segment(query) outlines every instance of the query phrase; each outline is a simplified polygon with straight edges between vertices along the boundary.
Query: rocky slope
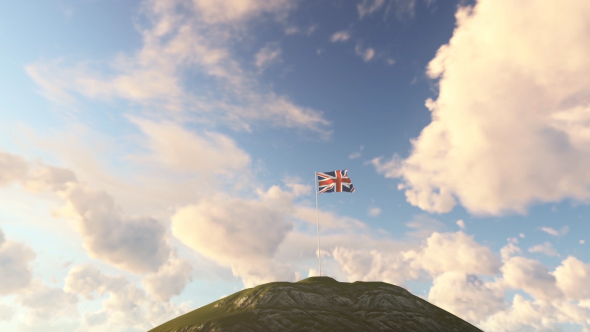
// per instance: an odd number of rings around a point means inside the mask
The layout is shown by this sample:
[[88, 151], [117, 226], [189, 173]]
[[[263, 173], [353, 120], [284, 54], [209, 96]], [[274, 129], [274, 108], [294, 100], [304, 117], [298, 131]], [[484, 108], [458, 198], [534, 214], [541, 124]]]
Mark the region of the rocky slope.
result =
[[259, 331], [352, 331], [356, 332], [367, 331], [440, 332], [447, 331], [464, 332], [481, 330], [464, 321], [397, 286], [381, 282], [364, 282], [342, 283], [328, 277], [312, 277], [296, 283], [280, 282], [269, 283], [241, 291], [181, 316], [149, 331], [150, 332], [163, 332], [230, 331], [234, 332]]

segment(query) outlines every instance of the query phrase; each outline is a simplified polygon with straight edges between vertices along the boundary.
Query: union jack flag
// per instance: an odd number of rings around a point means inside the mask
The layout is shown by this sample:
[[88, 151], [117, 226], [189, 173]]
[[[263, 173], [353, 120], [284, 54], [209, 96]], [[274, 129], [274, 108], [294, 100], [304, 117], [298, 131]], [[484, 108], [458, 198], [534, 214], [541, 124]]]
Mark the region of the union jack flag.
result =
[[318, 193], [345, 192], [354, 192], [354, 188], [352, 183], [350, 179], [347, 174], [347, 169], [343, 170], [339, 170], [328, 172], [316, 173], [318, 180]]

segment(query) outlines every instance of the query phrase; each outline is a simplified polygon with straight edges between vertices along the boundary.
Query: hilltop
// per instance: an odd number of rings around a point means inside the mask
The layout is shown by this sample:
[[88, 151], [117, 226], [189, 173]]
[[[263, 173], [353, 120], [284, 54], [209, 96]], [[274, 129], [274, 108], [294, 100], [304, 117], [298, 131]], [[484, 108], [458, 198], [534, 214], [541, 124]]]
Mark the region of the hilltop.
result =
[[176, 318], [153, 329], [148, 332], [176, 332], [233, 331], [237, 332], [256, 331], [352, 331], [356, 332], [369, 331], [439, 332], [443, 331], [466, 332], [481, 332], [481, 330], [448, 312], [410, 293], [404, 288], [382, 282], [360, 282], [348, 283], [340, 282], [328, 277], [311, 277], [295, 283], [285, 282], [274, 282], [243, 290]]

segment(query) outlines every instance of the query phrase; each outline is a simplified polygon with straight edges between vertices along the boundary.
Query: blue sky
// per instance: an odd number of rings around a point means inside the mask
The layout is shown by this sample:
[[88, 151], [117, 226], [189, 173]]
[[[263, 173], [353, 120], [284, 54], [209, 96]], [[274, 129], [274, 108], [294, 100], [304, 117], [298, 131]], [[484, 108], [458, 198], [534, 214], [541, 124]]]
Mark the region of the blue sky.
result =
[[589, 4], [584, 1], [547, 2], [400, 0], [324, 1], [192, 0], [10, 2], [0, 13], [0, 120], [0, 286], [0, 330], [9, 331], [47, 330], [52, 331], [143, 331], [242, 288], [277, 280], [295, 281], [318, 273], [313, 172], [348, 168], [356, 192], [319, 195], [323, 272], [341, 281], [379, 280], [399, 285], [487, 331], [589, 331], [590, 308], [589, 200], [590, 76]]

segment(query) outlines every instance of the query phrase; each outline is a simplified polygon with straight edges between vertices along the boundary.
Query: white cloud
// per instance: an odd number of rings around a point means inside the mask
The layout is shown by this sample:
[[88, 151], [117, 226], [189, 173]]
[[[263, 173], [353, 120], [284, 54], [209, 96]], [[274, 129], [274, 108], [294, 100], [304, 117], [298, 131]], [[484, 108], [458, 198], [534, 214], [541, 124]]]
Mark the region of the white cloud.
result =
[[368, 215], [374, 217], [378, 217], [381, 213], [382, 212], [380, 208], [376, 207], [370, 207], [368, 211]]
[[375, 54], [375, 50], [372, 48], [367, 48], [363, 50], [363, 49], [360, 44], [357, 44], [356, 48], [355, 46], [355, 52], [358, 56], [362, 57], [364, 62], [368, 62], [372, 60], [374, 58]]
[[465, 230], [466, 226], [465, 227], [465, 222], [463, 220], [459, 220], [455, 223], [461, 228], [459, 229]]
[[470, 275], [460, 272], [448, 272], [440, 275], [434, 279], [433, 285], [430, 289], [428, 297], [428, 301], [456, 315], [473, 323], [475, 323], [486, 317], [503, 309], [504, 307], [504, 292], [501, 286], [495, 283], [483, 281], [474, 275]]
[[557, 285], [568, 299], [579, 300], [590, 299], [590, 264], [586, 264], [571, 255], [568, 258], [564, 260], [560, 266], [558, 266], [553, 274], [556, 279]]
[[[13, 177], [4, 176], [4, 185], [10, 181], [20, 181], [25, 189], [35, 191], [50, 190], [55, 192], [66, 201], [66, 205], [56, 214], [72, 218], [77, 221], [76, 226], [83, 237], [83, 245], [91, 257], [104, 260], [120, 268], [140, 273], [155, 271], [167, 260], [171, 251], [165, 225], [150, 217], [125, 216], [114, 202], [114, 198], [105, 192], [93, 190], [84, 185], [77, 182], [74, 173], [68, 170], [44, 165], [39, 162], [32, 164], [27, 163], [21, 157], [5, 153], [0, 153], [2, 160], [12, 160], [13, 162], [0, 164], [0, 174], [9, 174]], [[15, 160], [20, 164], [24, 165], [25, 172], [5, 172], [2, 167], [9, 169]], [[25, 249], [13, 248], [22, 254], [25, 262], [29, 256]], [[15, 267], [14, 271], [22, 271]]]
[[90, 257], [101, 259], [123, 269], [139, 273], [155, 271], [168, 260], [171, 251], [166, 230], [166, 225], [150, 217], [131, 217], [124, 215], [116, 205], [112, 197], [106, 193], [93, 190], [83, 185], [70, 183], [67, 190], [58, 193], [66, 202], [66, 206], [60, 210], [60, 214], [74, 218], [83, 237], [83, 244]]
[[417, 266], [426, 270], [435, 275], [453, 271], [462, 272], [466, 274], [474, 274], [493, 275], [497, 273], [500, 266], [500, 262], [496, 256], [489, 248], [482, 246], [473, 240], [473, 238], [462, 232], [452, 233], [442, 233], [434, 232], [426, 241], [426, 245], [419, 250], [412, 250], [404, 253], [405, 259], [412, 260], [412, 266]]
[[35, 280], [30, 287], [18, 296], [19, 303], [28, 308], [28, 319], [33, 322], [38, 321], [46, 321], [63, 316], [76, 316], [78, 299], [75, 295], [64, 292], [61, 288], [54, 288], [48, 286], [40, 280]]
[[289, 9], [293, 6], [292, 2], [285, 0], [272, 0], [268, 1], [254, 0], [245, 1], [241, 0], [194, 0], [193, 2], [200, 18], [208, 23], [218, 24], [219, 23], [230, 23], [251, 18], [259, 15], [263, 13], [272, 13], [279, 14]]
[[234, 275], [240, 276], [247, 288], [265, 282], [277, 280], [293, 280], [294, 274], [288, 268], [274, 261], [274, 256], [278, 247], [292, 227], [292, 223], [288, 219], [289, 214], [293, 211], [292, 202], [294, 195], [275, 186], [264, 192], [259, 192], [259, 198], [250, 200], [232, 197], [221, 194], [205, 199], [196, 204], [187, 206], [178, 210], [172, 218], [172, 233], [185, 244], [205, 256], [216, 261], [225, 266], [231, 267]]
[[585, 240], [580, 240], [579, 242], [580, 244], [584, 244], [585, 242]]
[[169, 261], [166, 265], [162, 266], [157, 273], [149, 275], [143, 279], [142, 283], [147, 291], [156, 299], [163, 302], [167, 302], [174, 296], [181, 294], [188, 282], [192, 281], [191, 274], [193, 269], [189, 262], [181, 259], [176, 258]]
[[346, 41], [350, 39], [350, 34], [348, 31], [344, 30], [336, 32], [330, 37], [331, 42], [342, 42]]
[[542, 253], [548, 256], [559, 256], [559, 255], [553, 246], [550, 242], [545, 242], [545, 243], [533, 246], [529, 248], [528, 249], [529, 252], [534, 253]]
[[98, 331], [113, 330], [118, 331], [121, 326], [143, 330], [148, 330], [188, 311], [185, 304], [177, 305], [170, 303], [165, 303], [152, 301], [146, 292], [136, 286], [124, 277], [107, 275], [91, 265], [74, 266], [68, 274], [64, 288], [69, 296], [81, 295], [87, 299], [93, 300], [95, 294], [108, 296], [102, 303], [102, 308], [97, 311], [84, 313], [82, 330]]
[[567, 234], [569, 232], [569, 228], [568, 226], [564, 226], [560, 231], [554, 229], [550, 227], [542, 227], [541, 230], [546, 233], [554, 236], [558, 236]]
[[422, 238], [426, 238], [430, 236], [435, 232], [440, 230], [445, 227], [443, 223], [433, 218], [431, 218], [427, 215], [417, 215], [410, 221], [406, 223], [407, 227], [413, 230], [413, 231], [406, 233], [409, 235], [415, 237]]
[[537, 299], [542, 300], [551, 300], [560, 298], [563, 294], [556, 284], [556, 279], [541, 262], [523, 257], [510, 257], [501, 268], [504, 279], [509, 286], [515, 289], [522, 289]]
[[88, 265], [78, 265], [71, 268], [65, 280], [64, 290], [69, 293], [82, 295], [85, 299], [94, 300], [94, 294], [102, 295], [110, 291], [117, 291], [125, 287], [128, 283], [127, 279], [121, 276], [117, 277], [112, 277], [104, 274], [92, 265], [86, 264]]
[[411, 266], [403, 257], [400, 252], [382, 252], [377, 250], [355, 249], [343, 247], [336, 247], [332, 252], [334, 258], [340, 265], [340, 267], [348, 277], [349, 282], [358, 281], [381, 281], [391, 283], [398, 285], [403, 285], [407, 280], [416, 279], [419, 275], [419, 269]]
[[[555, 202], [569, 197], [579, 200], [589, 199], [590, 174], [586, 171], [590, 166], [588, 118], [590, 89], [590, 63], [584, 60], [590, 57], [590, 37], [586, 30], [590, 15], [590, 4], [586, 1], [571, 1], [564, 5], [551, 2], [535, 2], [530, 6], [507, 0], [494, 1], [481, 0], [473, 7], [460, 7], [457, 13], [457, 27], [449, 43], [441, 47], [428, 67], [428, 76], [440, 79], [437, 101], [428, 100], [426, 106], [432, 111], [432, 121], [412, 143], [412, 153], [405, 159], [394, 158], [390, 161], [374, 160], [378, 171], [389, 177], [402, 178], [408, 202], [425, 210], [439, 213], [451, 211], [456, 199], [472, 214], [498, 214], [506, 212], [524, 212], [532, 202]], [[537, 13], [551, 13], [551, 19]]]
[[365, 16], [370, 14], [378, 10], [384, 5], [385, 1], [386, 0], [363, 0], [357, 7], [358, 12], [361, 19]]
[[[88, 61], [77, 65], [69, 65], [59, 61], [34, 63], [26, 67], [27, 73], [42, 89], [42, 93], [54, 100], [69, 102], [76, 99], [69, 92], [74, 92], [88, 98], [107, 100], [119, 98], [160, 110], [167, 116], [210, 123], [222, 122], [237, 130], [252, 130], [252, 124], [263, 122], [273, 126], [311, 130], [326, 138], [330, 136], [329, 123], [319, 111], [296, 105], [286, 98], [264, 88], [256, 81], [254, 73], [248, 71], [235, 59], [237, 51], [233, 49], [235, 40], [241, 38], [243, 30], [248, 28], [245, 22], [263, 13], [279, 15], [292, 7], [290, 2], [282, 0], [264, 1], [246, 1], [224, 0], [220, 1], [196, 0], [193, 8], [188, 2], [168, 1], [148, 1], [144, 11], [149, 25], [141, 30], [143, 41], [142, 48], [133, 54], [121, 54], [107, 64], [96, 64], [91, 67]], [[194, 90], [184, 85], [185, 75], [196, 75], [210, 78], [212, 83], [204, 89]], [[277, 48], [268, 53], [261, 54], [260, 65], [276, 55]], [[216, 98], [220, 93], [228, 98]]]
[[28, 247], [20, 243], [6, 240], [4, 234], [0, 228], [0, 296], [17, 292], [28, 287], [32, 280], [32, 271], [30, 263], [35, 257], [35, 253]]
[[277, 43], [267, 43], [255, 56], [255, 63], [258, 68], [262, 70], [266, 68], [271, 65], [281, 61], [281, 57], [282, 51], [280, 47]]
[[355, 159], [361, 157], [361, 152], [363, 151], [364, 147], [362, 144], [359, 149], [359, 151], [356, 151], [352, 153], [349, 155], [349, 159]]
[[136, 155], [132, 158], [142, 161], [153, 161], [177, 171], [203, 175], [209, 175], [213, 173], [228, 173], [234, 171], [240, 171], [250, 165], [250, 156], [236, 145], [235, 141], [224, 135], [212, 132], [205, 132], [201, 135], [190, 131], [178, 124], [167, 122], [158, 122], [145, 119], [131, 118], [132, 122], [138, 125], [147, 138], [147, 145], [154, 154], [145, 156]]
[[525, 238], [525, 234], [521, 233], [519, 235], [520, 238]]
[[0, 322], [4, 321], [7, 322], [11, 321], [11, 320], [14, 315], [14, 311], [12, 308], [12, 307], [6, 305], [0, 304]]

